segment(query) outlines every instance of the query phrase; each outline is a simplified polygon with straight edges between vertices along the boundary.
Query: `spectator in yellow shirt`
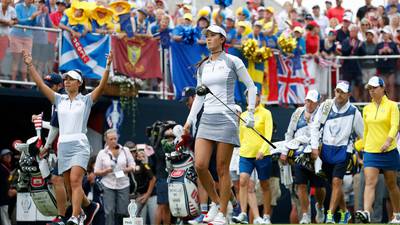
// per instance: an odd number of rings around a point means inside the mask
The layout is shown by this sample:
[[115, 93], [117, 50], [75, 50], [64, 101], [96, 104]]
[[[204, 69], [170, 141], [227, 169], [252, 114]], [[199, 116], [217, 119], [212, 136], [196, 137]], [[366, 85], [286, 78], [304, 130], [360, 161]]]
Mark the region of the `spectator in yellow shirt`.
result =
[[[241, 121], [239, 130], [240, 146], [241, 144], [240, 151], [239, 167], [240, 175], [240, 189], [239, 193], [240, 199], [240, 204], [242, 212], [236, 217], [232, 218], [235, 223], [244, 223], [249, 221], [246, 213], [247, 209], [248, 185], [250, 177], [254, 169], [256, 169], [260, 183], [263, 192], [264, 214], [263, 218], [260, 217], [258, 210], [253, 213], [255, 218], [253, 222], [255, 224], [270, 224], [271, 202], [271, 196], [269, 180], [271, 174], [272, 164], [269, 145], [253, 131], [245, 126], [245, 124]], [[260, 103], [260, 96], [258, 92], [256, 100], [256, 106], [254, 114], [255, 120], [255, 124], [254, 128], [264, 135], [267, 139], [271, 139], [273, 127], [273, 122], [271, 112], [263, 107]], [[246, 118], [248, 111], [245, 111], [241, 116], [242, 118]]]
[[399, 121], [399, 110], [397, 104], [387, 98], [385, 91], [385, 84], [382, 78], [375, 76], [368, 81], [367, 88], [373, 101], [364, 108], [363, 115], [364, 125], [364, 168], [365, 178], [364, 203], [364, 210], [358, 210], [356, 216], [364, 223], [370, 223], [370, 214], [375, 198], [375, 190], [379, 174], [382, 170], [393, 208], [393, 217], [389, 224], [400, 224], [400, 192], [396, 182], [397, 176], [397, 172], [400, 168], [400, 163], [399, 152], [397, 151], [396, 136], [398, 131]]

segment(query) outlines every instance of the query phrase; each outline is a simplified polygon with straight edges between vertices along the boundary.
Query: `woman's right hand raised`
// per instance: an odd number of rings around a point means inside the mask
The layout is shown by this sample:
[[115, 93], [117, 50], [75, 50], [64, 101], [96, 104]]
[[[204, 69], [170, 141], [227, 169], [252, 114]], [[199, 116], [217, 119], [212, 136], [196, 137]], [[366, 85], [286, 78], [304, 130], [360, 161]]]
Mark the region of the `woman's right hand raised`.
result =
[[22, 49], [23, 59], [25, 64], [27, 65], [31, 65], [32, 63], [32, 57], [30, 53], [28, 53], [28, 51], [24, 49], [23, 51]]

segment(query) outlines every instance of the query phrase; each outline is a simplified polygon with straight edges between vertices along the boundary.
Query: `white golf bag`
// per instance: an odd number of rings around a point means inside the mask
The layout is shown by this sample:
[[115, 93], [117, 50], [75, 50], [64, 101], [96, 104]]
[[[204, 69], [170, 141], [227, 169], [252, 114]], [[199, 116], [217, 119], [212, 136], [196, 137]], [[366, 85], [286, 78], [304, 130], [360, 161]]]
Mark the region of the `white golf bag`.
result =
[[38, 210], [45, 216], [56, 216], [57, 212], [56, 201], [52, 186], [48, 183], [49, 173], [49, 167], [48, 158], [44, 159], [40, 159], [39, 154], [42, 147], [41, 131], [42, 123], [38, 127], [38, 124], [35, 120], [35, 125], [37, 133], [37, 136], [31, 138], [26, 141], [26, 143], [17, 142], [14, 144], [14, 148], [21, 153], [18, 172], [19, 176], [17, 186], [17, 192], [29, 192]]
[[192, 140], [191, 136], [182, 136], [183, 130], [181, 125], [176, 125], [173, 129], [173, 135], [177, 138], [172, 142], [168, 142], [168, 139], [162, 139], [161, 144], [165, 153], [167, 165], [167, 169], [169, 173], [169, 176], [167, 180], [168, 184], [169, 207], [172, 215], [179, 218], [191, 218], [196, 216], [200, 213], [198, 192], [197, 185], [197, 175], [194, 166], [194, 155], [190, 148]]

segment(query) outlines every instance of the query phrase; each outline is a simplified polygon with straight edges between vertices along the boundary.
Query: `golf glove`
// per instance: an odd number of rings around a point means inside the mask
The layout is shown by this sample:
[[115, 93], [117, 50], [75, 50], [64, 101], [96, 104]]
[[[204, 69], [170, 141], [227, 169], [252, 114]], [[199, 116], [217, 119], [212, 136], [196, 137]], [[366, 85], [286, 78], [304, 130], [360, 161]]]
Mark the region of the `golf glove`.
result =
[[246, 127], [251, 128], [253, 128], [255, 124], [254, 116], [254, 112], [248, 111], [247, 117], [246, 120]]

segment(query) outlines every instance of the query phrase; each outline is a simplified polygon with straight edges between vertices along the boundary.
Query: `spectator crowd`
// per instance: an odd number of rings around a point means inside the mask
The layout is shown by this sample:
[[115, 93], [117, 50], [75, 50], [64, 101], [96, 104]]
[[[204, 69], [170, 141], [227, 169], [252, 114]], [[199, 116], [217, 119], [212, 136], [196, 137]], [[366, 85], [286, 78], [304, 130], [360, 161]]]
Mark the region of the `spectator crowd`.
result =
[[[301, 0], [296, 0], [293, 5], [290, 1], [284, 2], [282, 10], [275, 9], [262, 0], [246, 0], [246, 5], [236, 8], [213, 5], [196, 8], [190, 0], [179, 1], [172, 10], [164, 0], [148, 1], [120, 1], [108, 2], [104, 0], [84, 2], [86, 1], [46, 0], [39, 1], [27, 0], [14, 2], [4, 0], [1, 4], [2, 11], [0, 25], [0, 42], [2, 47], [0, 51], [0, 61], [3, 66], [5, 57], [8, 53], [12, 58], [11, 67], [8, 72], [1, 68], [3, 75], [12, 80], [27, 80], [26, 69], [21, 63], [23, 48], [33, 53], [35, 66], [44, 74], [57, 70], [57, 50], [58, 44], [57, 33], [51, 31], [23, 29], [12, 26], [21, 25], [45, 28], [59, 28], [67, 31], [74, 37], [79, 37], [89, 32], [116, 35], [120, 38], [129, 37], [157, 38], [163, 48], [167, 50], [171, 41], [179, 42], [205, 44], [205, 37], [201, 32], [210, 25], [215, 24], [225, 28], [227, 35], [226, 46], [240, 48], [245, 39], [256, 39], [259, 45], [280, 51], [281, 47], [278, 43], [278, 39], [281, 35], [294, 37], [297, 41], [296, 48], [291, 52], [282, 52], [295, 60], [301, 57], [312, 58], [321, 63], [339, 56], [397, 55], [400, 42], [399, 21], [399, 0], [391, 0], [385, 5], [372, 5], [370, 0], [366, 0], [364, 5], [354, 12], [342, 7], [342, 0], [332, 1], [325, 1], [325, 5], [315, 5], [311, 8], [304, 7]], [[398, 101], [399, 94], [396, 90], [400, 83], [400, 77], [398, 73], [398, 58], [383, 58], [376, 59], [345, 59], [333, 64], [340, 65], [340, 78], [348, 81], [354, 84], [353, 96], [356, 101], [368, 101], [368, 95], [362, 88], [373, 75], [378, 74], [386, 81], [390, 98]]]

